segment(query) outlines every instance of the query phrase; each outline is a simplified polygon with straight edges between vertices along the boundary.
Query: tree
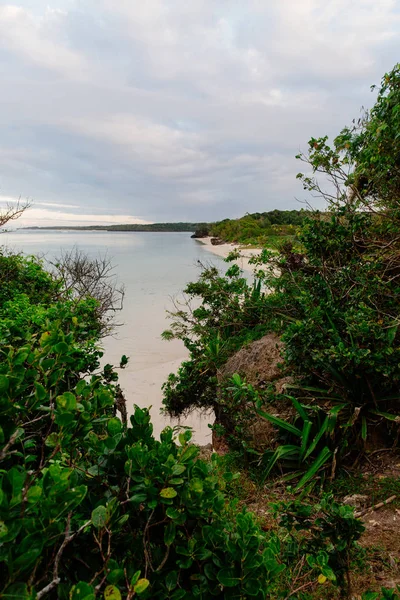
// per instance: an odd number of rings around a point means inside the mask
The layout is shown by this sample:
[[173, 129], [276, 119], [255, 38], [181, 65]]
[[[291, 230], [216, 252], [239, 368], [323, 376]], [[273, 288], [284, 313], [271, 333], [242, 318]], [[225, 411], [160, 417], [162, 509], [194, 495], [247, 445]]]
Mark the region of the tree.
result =
[[19, 218], [31, 205], [29, 201], [24, 201], [22, 202], [20, 198], [15, 204], [7, 203], [7, 207], [0, 212], [0, 228], [2, 228], [8, 223]]

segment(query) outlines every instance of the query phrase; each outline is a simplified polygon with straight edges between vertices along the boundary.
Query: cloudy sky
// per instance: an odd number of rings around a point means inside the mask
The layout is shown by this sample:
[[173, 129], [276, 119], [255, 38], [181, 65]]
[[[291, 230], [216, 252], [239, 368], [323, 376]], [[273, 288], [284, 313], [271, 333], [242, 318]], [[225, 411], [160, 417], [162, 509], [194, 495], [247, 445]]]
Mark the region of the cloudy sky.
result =
[[208, 220], [240, 216], [246, 212], [298, 208], [305, 195], [295, 177], [299, 167], [293, 157], [312, 135], [334, 134], [358, 115], [361, 105], [370, 106], [374, 98], [369, 88], [400, 59], [400, 0], [201, 0], [18, 0], [12, 3], [0, 1], [0, 202], [20, 196], [31, 198], [35, 203], [21, 223], [36, 225], [151, 221]]

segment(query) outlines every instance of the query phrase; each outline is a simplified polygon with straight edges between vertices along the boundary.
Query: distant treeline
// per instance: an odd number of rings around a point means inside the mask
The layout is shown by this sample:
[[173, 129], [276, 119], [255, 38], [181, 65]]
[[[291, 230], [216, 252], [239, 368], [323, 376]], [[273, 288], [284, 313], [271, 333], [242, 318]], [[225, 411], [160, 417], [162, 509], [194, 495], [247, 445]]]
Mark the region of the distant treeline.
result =
[[200, 228], [204, 228], [208, 224], [200, 223], [177, 222], [179, 223], [164, 223], [142, 224], [128, 224], [108, 225], [86, 226], [77, 226], [37, 227], [31, 227], [26, 229], [70, 230], [109, 231], [140, 232], [193, 232]]
[[127, 224], [83, 226], [33, 227], [28, 229], [43, 229], [99, 231], [145, 232], [189, 232], [194, 233], [194, 237], [201, 237], [212, 236], [227, 242], [236, 242], [246, 244], [268, 244], [280, 241], [282, 237], [292, 236], [296, 234], [297, 229], [308, 215], [308, 211], [302, 209], [289, 211], [275, 210], [267, 212], [247, 214], [239, 219], [225, 219], [221, 221], [212, 223], [192, 223], [186, 222], [142, 224]]

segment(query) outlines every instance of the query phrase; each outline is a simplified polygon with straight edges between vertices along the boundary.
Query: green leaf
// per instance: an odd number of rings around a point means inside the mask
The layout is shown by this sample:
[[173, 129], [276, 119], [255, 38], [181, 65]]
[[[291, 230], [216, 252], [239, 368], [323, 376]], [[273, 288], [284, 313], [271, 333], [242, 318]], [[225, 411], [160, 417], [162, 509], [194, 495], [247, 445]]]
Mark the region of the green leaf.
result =
[[38, 501], [41, 497], [42, 495], [42, 487], [38, 486], [33, 486], [28, 489], [27, 494], [27, 499], [28, 503], [34, 503]]
[[4, 393], [8, 390], [9, 386], [9, 380], [7, 376], [5, 375], [0, 375], [0, 393]]
[[217, 578], [220, 583], [225, 587], [234, 587], [240, 584], [240, 578], [235, 575], [235, 571], [231, 568], [225, 568], [220, 570], [217, 574]]
[[303, 427], [302, 435], [300, 452], [299, 459], [300, 463], [302, 461], [307, 449], [307, 445], [309, 436], [312, 426], [312, 421], [308, 420], [304, 422]]
[[149, 580], [142, 578], [141, 580], [140, 578], [134, 587], [134, 590], [136, 594], [141, 595], [147, 588], [150, 584]]
[[199, 451], [198, 447], [194, 445], [190, 445], [185, 447], [181, 453], [180, 458], [181, 462], [187, 462], [193, 458], [198, 455]]
[[329, 422], [329, 416], [326, 416], [322, 425], [319, 431], [314, 438], [303, 458], [304, 458], [305, 461], [312, 453], [321, 439], [324, 434], [327, 430]]
[[173, 476], [177, 476], [181, 475], [186, 469], [186, 466], [181, 464], [174, 464], [172, 468], [172, 474]]
[[178, 575], [177, 571], [170, 571], [166, 576], [165, 581], [168, 591], [171, 591], [176, 588], [178, 579]]
[[246, 593], [246, 596], [256, 596], [259, 594], [261, 587], [261, 582], [255, 578], [254, 577], [245, 581], [243, 587]]
[[134, 495], [130, 498], [130, 502], [139, 504], [145, 502], [147, 498], [147, 495], [144, 493], [139, 493]]
[[76, 409], [77, 405], [77, 403], [75, 395], [70, 392], [65, 392], [65, 393], [61, 395], [56, 398], [57, 407], [62, 410], [68, 411], [72, 411]]
[[73, 586], [70, 592], [69, 597], [70, 600], [95, 600], [95, 593], [94, 588], [85, 582], [80, 582]]
[[58, 342], [54, 347], [55, 352], [59, 353], [60, 354], [64, 354], [68, 352], [69, 348], [68, 344], [67, 344], [64, 342]]
[[98, 529], [103, 527], [106, 525], [108, 517], [106, 507], [102, 506], [98, 506], [97, 508], [92, 511], [91, 518], [92, 524]]
[[138, 581], [140, 577], [140, 570], [139, 570], [135, 572], [131, 579], [131, 580], [130, 584], [132, 588]]
[[8, 532], [8, 528], [5, 522], [4, 521], [0, 521], [0, 541], [1, 539], [1, 538], [7, 536]]
[[399, 423], [400, 421], [400, 416], [389, 413], [384, 412], [380, 411], [373, 410], [369, 411], [373, 414], [380, 416], [388, 420]]
[[117, 435], [117, 434], [121, 433], [122, 429], [122, 423], [120, 419], [116, 417], [113, 417], [108, 421], [107, 426], [108, 431], [111, 436]]
[[175, 497], [177, 496], [177, 492], [174, 488], [170, 487], [166, 488], [164, 488], [160, 491], [160, 495], [161, 497], [170, 499]]
[[182, 513], [176, 508], [174, 507], [168, 507], [166, 510], [166, 515], [170, 518], [174, 520], [179, 518]]
[[282, 445], [277, 448], [270, 459], [264, 472], [262, 478], [262, 482], [264, 481], [271, 471], [275, 465], [277, 461], [283, 458], [298, 458], [300, 450], [298, 446], [290, 445]]
[[190, 482], [190, 489], [197, 493], [202, 493], [203, 491], [203, 483], [201, 479], [197, 478], [193, 478]]
[[48, 395], [43, 385], [39, 383], [35, 382], [35, 392], [36, 398], [40, 401], [41, 401], [45, 400], [48, 396]]
[[171, 520], [166, 526], [164, 530], [164, 541], [167, 546], [171, 545], [175, 539], [176, 533], [176, 528], [175, 523]]
[[286, 421], [274, 416], [259, 409], [256, 412], [262, 417], [282, 429], [284, 429], [300, 438], [302, 434], [301, 430]]
[[110, 585], [105, 588], [104, 593], [104, 600], [122, 600], [122, 597], [120, 591], [114, 585]]
[[365, 416], [363, 416], [362, 419], [361, 432], [361, 436], [364, 442], [366, 441], [367, 437], [367, 420]]
[[317, 458], [312, 464], [311, 466], [303, 476], [300, 481], [297, 485], [295, 489], [297, 491], [306, 484], [309, 480], [313, 478], [319, 470], [332, 455], [332, 451], [328, 448], [324, 447]]

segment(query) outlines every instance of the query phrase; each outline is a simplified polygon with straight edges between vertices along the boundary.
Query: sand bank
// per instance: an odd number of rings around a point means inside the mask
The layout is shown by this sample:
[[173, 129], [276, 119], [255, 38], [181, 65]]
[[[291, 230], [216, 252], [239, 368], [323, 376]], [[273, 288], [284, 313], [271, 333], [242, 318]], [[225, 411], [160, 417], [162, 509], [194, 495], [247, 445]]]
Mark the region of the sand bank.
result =
[[249, 264], [249, 259], [254, 256], [257, 256], [261, 251], [261, 249], [253, 248], [252, 249], [240, 247], [238, 244], [230, 243], [226, 243], [218, 245], [211, 245], [211, 237], [201, 238], [195, 240], [205, 245], [206, 249], [215, 254], [225, 259], [231, 251], [239, 249], [242, 257], [235, 261], [241, 269], [249, 271], [253, 271], [254, 265]]

